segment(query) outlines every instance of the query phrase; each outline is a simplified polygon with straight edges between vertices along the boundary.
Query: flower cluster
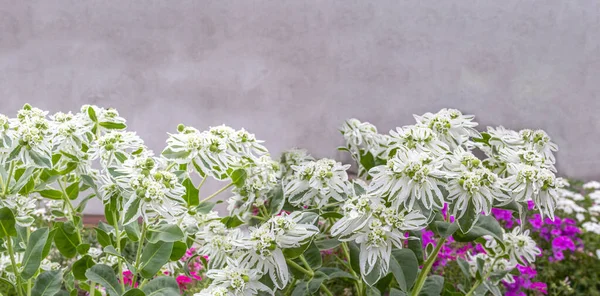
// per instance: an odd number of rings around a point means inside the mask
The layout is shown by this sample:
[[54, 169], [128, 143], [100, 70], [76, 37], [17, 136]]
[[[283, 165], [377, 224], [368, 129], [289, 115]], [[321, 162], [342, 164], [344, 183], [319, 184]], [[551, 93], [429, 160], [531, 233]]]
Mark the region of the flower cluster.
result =
[[[512, 209], [522, 218], [531, 203], [544, 223], [571, 223], [554, 217], [554, 210], [569, 207], [559, 199], [565, 183], [554, 175], [555, 146], [544, 131], [510, 131], [500, 127], [479, 133], [474, 117], [449, 108], [415, 117], [416, 122], [381, 135], [374, 125], [350, 119], [341, 128], [347, 150], [357, 162], [358, 179], [351, 180], [350, 166], [329, 158], [316, 159], [301, 149], [289, 150], [278, 160], [273, 159], [260, 140], [246, 130], [221, 125], [202, 131], [190, 126], [179, 125], [160, 154], [154, 154], [135, 132], [127, 130], [126, 122], [115, 110], [86, 105], [77, 113], [51, 114], [27, 105], [13, 118], [0, 116], [0, 249], [0, 277], [7, 278], [18, 296], [28, 295], [39, 289], [64, 294], [105, 292], [110, 295], [148, 294], [178, 295], [182, 293], [204, 295], [342, 294], [335, 288], [338, 281], [355, 285], [347, 291], [357, 295], [420, 294], [428, 284], [441, 291], [441, 282], [427, 277], [430, 270], [450, 260], [460, 260], [473, 286], [460, 288], [469, 294], [482, 289], [497, 294], [499, 281], [518, 282], [510, 272], [516, 268], [530, 266], [541, 252], [527, 230], [519, 226], [505, 232], [491, 215], [499, 208]], [[89, 200], [96, 199], [103, 204], [105, 220], [93, 228], [93, 236], [85, 236], [82, 214]], [[566, 238], [569, 225], [563, 226], [560, 235], [551, 234], [555, 260], [574, 247]], [[446, 244], [481, 241], [474, 251], [465, 248], [456, 254], [444, 255]], [[207, 195], [204, 185], [209, 180], [225, 183], [221, 189]], [[226, 195], [226, 210], [214, 211], [221, 194]], [[336, 254], [336, 262], [325, 261], [321, 254]], [[49, 249], [65, 258], [52, 262]]]

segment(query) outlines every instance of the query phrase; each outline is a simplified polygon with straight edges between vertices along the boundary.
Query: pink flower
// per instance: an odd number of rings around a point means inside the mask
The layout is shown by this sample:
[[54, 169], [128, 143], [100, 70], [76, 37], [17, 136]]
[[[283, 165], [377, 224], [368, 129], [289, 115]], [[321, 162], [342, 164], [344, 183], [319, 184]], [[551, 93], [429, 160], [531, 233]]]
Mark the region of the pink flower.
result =
[[192, 282], [192, 279], [189, 277], [185, 275], [178, 275], [176, 279], [177, 282], [181, 291], [183, 291], [187, 289], [187, 285]]

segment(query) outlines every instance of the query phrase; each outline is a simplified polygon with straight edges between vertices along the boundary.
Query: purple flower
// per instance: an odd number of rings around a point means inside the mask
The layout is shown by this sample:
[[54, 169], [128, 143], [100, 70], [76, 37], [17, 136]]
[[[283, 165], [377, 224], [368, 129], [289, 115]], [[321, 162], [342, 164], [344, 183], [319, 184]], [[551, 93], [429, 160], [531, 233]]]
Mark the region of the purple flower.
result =
[[544, 222], [542, 219], [540, 214], [534, 214], [532, 219], [529, 220], [530, 223], [534, 229], [539, 229], [543, 227], [544, 226]]
[[538, 290], [536, 291], [540, 292], [544, 294], [547, 294], [547, 284], [542, 282], [535, 282], [533, 284], [532, 282], [531, 288], [534, 290]]
[[552, 248], [563, 251], [561, 250], [568, 250], [566, 249], [573, 251], [575, 250], [575, 245], [573, 241], [570, 237], [564, 236], [560, 236], [553, 239], [552, 244]]

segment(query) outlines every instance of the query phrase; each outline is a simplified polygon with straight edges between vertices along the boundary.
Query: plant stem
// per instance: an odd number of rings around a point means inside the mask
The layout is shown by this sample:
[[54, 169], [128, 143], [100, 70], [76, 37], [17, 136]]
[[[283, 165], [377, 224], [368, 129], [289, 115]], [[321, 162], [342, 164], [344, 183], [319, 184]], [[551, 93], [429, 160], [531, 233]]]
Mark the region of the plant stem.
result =
[[[355, 288], [357, 291], [358, 296], [362, 296], [364, 287], [361, 279], [352, 268], [351, 265], [351, 259], [349, 249], [347, 243], [348, 242], [342, 242], [341, 246], [347, 261], [347, 264], [343, 264], [349, 269], [349, 271], [355, 278]], [[340, 260], [342, 259], [337, 258]]]
[[482, 281], [480, 280], [476, 280], [476, 281], [473, 286], [468, 292], [468, 293], [464, 295], [467, 296], [471, 296], [479, 286], [480, 284], [481, 286]]
[[133, 288], [135, 285], [137, 278], [139, 265], [140, 263], [141, 251], [145, 241], [146, 231], [147, 230], [146, 223], [144, 220], [142, 223], [142, 231], [140, 237], [136, 254], [135, 267], [135, 274], [134, 274], [131, 286]]
[[234, 185], [233, 183], [229, 183], [229, 184], [220, 189], [211, 195], [204, 199], [200, 201], [201, 203], [209, 200], [216, 196], [222, 192], [226, 190], [230, 187]]
[[[27, 296], [31, 296], [31, 292], [33, 280], [32, 278], [29, 278], [27, 282], [27, 291], [26, 291]], [[26, 227], [27, 232], [26, 233], [27, 244], [31, 243], [30, 242], [30, 237], [31, 231], [30, 227]]]
[[321, 289], [329, 296], [333, 296], [332, 292], [323, 284], [321, 284]]
[[295, 285], [296, 285], [297, 281], [297, 280], [295, 277], [292, 282], [288, 288], [286, 290], [284, 294], [286, 296], [290, 296], [290, 295], [293, 290]]
[[295, 262], [290, 259], [286, 259], [286, 261], [290, 266], [307, 275], [310, 277], [313, 277], [314, 275], [314, 273], [313, 272], [302, 267]]
[[19, 296], [23, 296], [22, 288], [21, 277], [18, 271], [15, 258], [14, 252], [12, 244], [12, 240], [10, 236], [7, 236], [7, 247], [10, 257], [12, 268], [17, 282], [16, 289]]
[[438, 255], [446, 240], [443, 236], [437, 243], [436, 247], [430, 256], [429, 256], [424, 264], [422, 269], [418, 276], [413, 289], [411, 293], [412, 296], [418, 296], [423, 287], [427, 277]]
[[209, 177], [204, 177], [200, 183], [197, 188], [198, 191], [200, 191], [200, 189], [201, 189], [208, 178]]
[[[301, 255], [300, 258], [303, 263], [306, 267], [306, 269], [302, 267], [295, 262], [290, 259], [286, 259], [286, 261], [290, 266], [307, 275], [312, 278], [313, 276], [314, 278], [314, 271], [311, 269], [303, 255]], [[322, 283], [321, 283], [320, 287], [327, 295], [332, 296], [334, 296], [333, 295], [329, 289]]]
[[303, 264], [307, 270], [311, 270], [311, 268], [309, 264], [304, 256], [305, 255], [300, 255], [300, 257], [299, 257]]
[[90, 296], [95, 296], [95, 289], [96, 283], [92, 281], [90, 283]]
[[[120, 241], [121, 239], [119, 227], [118, 228], [119, 222], [115, 211], [113, 211], [112, 216], [113, 216], [113, 220], [115, 224], [114, 226], [115, 228], [116, 240], [117, 248], [117, 252], [121, 253], [121, 248]], [[118, 266], [118, 270], [120, 282], [121, 287], [124, 292], [125, 290], [124, 279], [123, 275], [121, 257], [117, 257]]]
[[8, 192], [8, 189], [10, 185], [10, 181], [12, 177], [14, 170], [14, 161], [10, 163], [9, 173], [8, 173], [6, 182], [5, 182], [3, 190], [3, 195], [5, 198]]
[[259, 209], [261, 209], [263, 212], [264, 218], [269, 219], [270, 217], [269, 212], [264, 205], [264, 204], [260, 206]]
[[66, 205], [68, 206], [69, 210], [67, 214], [77, 230], [76, 233], [81, 244], [83, 241], [81, 236], [81, 232], [79, 228], [79, 223], [76, 223], [75, 219], [74, 218], [75, 211], [73, 206], [68, 196], [64, 187], [64, 186], [60, 180], [57, 181], [62, 192], [62, 195]]

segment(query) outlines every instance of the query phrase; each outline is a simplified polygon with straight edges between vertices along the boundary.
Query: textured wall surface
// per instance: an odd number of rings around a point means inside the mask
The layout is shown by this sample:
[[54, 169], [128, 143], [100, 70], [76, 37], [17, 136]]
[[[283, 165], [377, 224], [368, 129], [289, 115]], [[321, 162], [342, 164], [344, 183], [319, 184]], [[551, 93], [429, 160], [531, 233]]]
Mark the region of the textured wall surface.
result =
[[600, 99], [600, 2], [591, 0], [573, 1], [270, 1], [160, 1], [0, 0], [0, 113], [12, 114], [26, 102], [51, 111], [76, 110], [85, 103], [116, 107], [153, 149], [161, 150], [168, 131], [174, 131], [179, 122], [202, 129], [223, 123], [248, 129], [264, 140], [274, 155], [292, 146], [308, 148], [314, 155], [345, 158], [334, 149], [343, 142], [336, 129], [349, 116], [376, 123], [382, 131], [413, 122], [412, 115], [451, 106], [476, 115], [482, 125], [503, 125], [510, 128], [541, 128], [546, 130], [560, 146], [558, 165], [561, 175], [589, 178], [600, 178]]

